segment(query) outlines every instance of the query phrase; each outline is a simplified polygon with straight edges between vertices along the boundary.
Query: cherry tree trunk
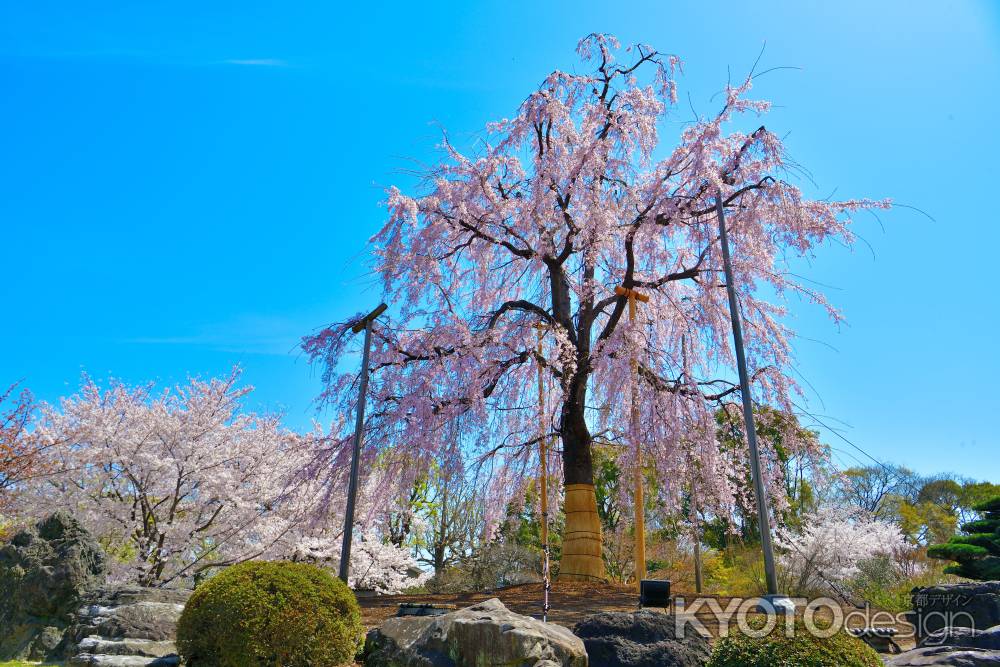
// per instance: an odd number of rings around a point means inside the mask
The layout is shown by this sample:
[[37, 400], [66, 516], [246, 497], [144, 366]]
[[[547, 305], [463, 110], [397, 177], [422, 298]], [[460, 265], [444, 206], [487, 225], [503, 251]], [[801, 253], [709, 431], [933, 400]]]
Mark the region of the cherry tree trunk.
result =
[[586, 389], [585, 378], [563, 407], [563, 430], [562, 434], [565, 489], [564, 513], [565, 518], [559, 579], [565, 581], [598, 580], [603, 581], [607, 579], [602, 554], [602, 538], [601, 523], [597, 510], [592, 453], [592, 439], [584, 417]]

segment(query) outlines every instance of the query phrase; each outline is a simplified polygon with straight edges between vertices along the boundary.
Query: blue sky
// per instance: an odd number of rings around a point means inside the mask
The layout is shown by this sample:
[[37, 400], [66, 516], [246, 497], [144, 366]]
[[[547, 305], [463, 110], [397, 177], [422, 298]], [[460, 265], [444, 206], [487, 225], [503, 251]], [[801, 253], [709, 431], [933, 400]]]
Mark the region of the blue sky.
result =
[[[457, 138], [471, 138], [487, 121], [509, 115], [547, 72], [575, 66], [575, 42], [590, 31], [610, 32], [678, 54], [685, 62], [675, 128], [690, 117], [686, 96], [702, 114], [717, 108], [712, 98], [727, 78], [747, 71], [766, 41], [761, 67], [793, 66], [762, 78], [754, 92], [776, 103], [766, 124], [786, 138], [791, 155], [811, 172], [817, 195], [888, 197], [927, 212], [934, 221], [903, 207], [858, 225], [863, 240], [853, 251], [826, 247], [806, 271], [846, 313], [849, 325], [837, 331], [816, 309], [796, 308], [799, 371], [810, 383], [810, 408], [879, 459], [906, 464], [922, 472], [950, 471], [1000, 482], [997, 452], [998, 300], [994, 288], [995, 184], [1000, 143], [994, 120], [1000, 97], [1000, 2], [635, 2], [624, 9], [607, 2], [401, 3], [45, 2], [0, 5], [0, 218], [4, 274], [0, 290], [6, 317], [0, 332], [0, 384], [20, 380], [48, 401], [77, 388], [81, 373], [170, 383], [243, 365], [246, 381], [256, 386], [253, 407], [284, 410], [289, 424], [301, 428], [312, 418], [320, 380], [294, 349], [301, 334], [377, 303], [378, 294], [365, 276], [364, 243], [382, 222], [381, 187], [413, 183], [408, 170], [434, 158], [441, 125]], [[843, 465], [863, 456], [829, 433], [825, 436]]]

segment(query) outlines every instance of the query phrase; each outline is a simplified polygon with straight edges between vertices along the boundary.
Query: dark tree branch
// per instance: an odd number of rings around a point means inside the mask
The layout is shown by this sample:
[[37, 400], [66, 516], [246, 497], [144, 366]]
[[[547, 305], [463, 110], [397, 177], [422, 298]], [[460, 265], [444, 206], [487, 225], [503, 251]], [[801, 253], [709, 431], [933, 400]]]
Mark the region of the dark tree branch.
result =
[[485, 329], [492, 329], [500, 318], [507, 312], [514, 310], [531, 313], [537, 315], [546, 322], [551, 323], [553, 322], [552, 316], [545, 310], [539, 306], [526, 300], [518, 300], [505, 301], [496, 311], [494, 311], [490, 316]]

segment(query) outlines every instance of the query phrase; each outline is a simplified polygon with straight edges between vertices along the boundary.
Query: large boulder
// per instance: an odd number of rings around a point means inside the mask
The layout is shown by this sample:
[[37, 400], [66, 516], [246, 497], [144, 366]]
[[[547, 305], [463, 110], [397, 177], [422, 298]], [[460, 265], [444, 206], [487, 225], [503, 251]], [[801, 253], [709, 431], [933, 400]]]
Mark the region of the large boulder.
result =
[[66, 630], [66, 654], [69, 658], [67, 665], [74, 667], [127, 667], [176, 665], [180, 663], [175, 646], [175, 636], [177, 622], [191, 591], [182, 590], [145, 588], [134, 586], [102, 588], [85, 597], [75, 616], [74, 623]]
[[368, 633], [365, 645], [365, 667], [458, 667], [477, 665], [502, 665], [506, 667], [588, 667], [587, 654], [582, 641], [565, 628], [511, 612], [496, 598], [439, 616], [404, 616], [387, 619], [382, 625]]
[[915, 626], [918, 638], [922, 639], [947, 627], [969, 627], [981, 630], [1000, 624], [1000, 581], [958, 583], [912, 589], [911, 600], [913, 607], [908, 619]]
[[925, 646], [901, 653], [885, 662], [888, 667], [1000, 667], [1000, 651], [984, 650], [971, 648], [951, 646]]
[[41, 660], [58, 658], [64, 630], [69, 625], [73, 612], [77, 610], [83, 595], [104, 583], [107, 571], [104, 552], [93, 536], [68, 514], [59, 511], [33, 526], [15, 534], [9, 543], [0, 548], [0, 660], [19, 659]]
[[708, 640], [692, 630], [677, 638], [675, 619], [672, 615], [646, 610], [635, 612], [602, 612], [588, 617], [575, 626], [574, 633], [584, 641], [591, 667], [700, 667], [708, 661], [711, 652]]

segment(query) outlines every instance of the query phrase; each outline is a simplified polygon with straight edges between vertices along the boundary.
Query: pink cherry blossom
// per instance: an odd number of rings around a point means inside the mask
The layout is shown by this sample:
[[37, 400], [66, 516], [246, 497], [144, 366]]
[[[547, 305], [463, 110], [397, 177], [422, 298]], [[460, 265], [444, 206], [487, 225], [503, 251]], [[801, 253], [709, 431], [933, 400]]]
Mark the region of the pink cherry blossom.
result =
[[[40, 516], [57, 509], [69, 510], [108, 548], [113, 579], [149, 585], [174, 585], [209, 573], [220, 566], [251, 559], [311, 558], [335, 567], [341, 539], [344, 493], [318, 476], [303, 477], [302, 473], [324, 450], [326, 439], [320, 431], [303, 435], [282, 428], [278, 417], [243, 412], [240, 403], [252, 388], [237, 386], [238, 371], [227, 378], [192, 382], [186, 386], [157, 392], [151, 386], [131, 387], [115, 381], [105, 390], [88, 378], [79, 393], [63, 400], [59, 406], [44, 406], [36, 435], [45, 445], [45, 475], [37, 475], [18, 498], [21, 517]], [[389, 593], [414, 582], [409, 572], [417, 564], [405, 551], [381, 543], [377, 524], [363, 520], [355, 539], [360, 545], [352, 554], [355, 583]], [[370, 487], [379, 483], [376, 475], [368, 477], [363, 499], [377, 496]], [[359, 515], [376, 515], [364, 501]]]
[[887, 557], [900, 569], [912, 566], [909, 556], [914, 549], [906, 540], [897, 524], [876, 519], [865, 513], [829, 506], [802, 515], [802, 528], [798, 531], [783, 530], [778, 533], [775, 545], [782, 553], [779, 560], [794, 591], [805, 593], [823, 590], [841, 594], [842, 588], [838, 586], [859, 573], [859, 566], [863, 561], [880, 556]]

